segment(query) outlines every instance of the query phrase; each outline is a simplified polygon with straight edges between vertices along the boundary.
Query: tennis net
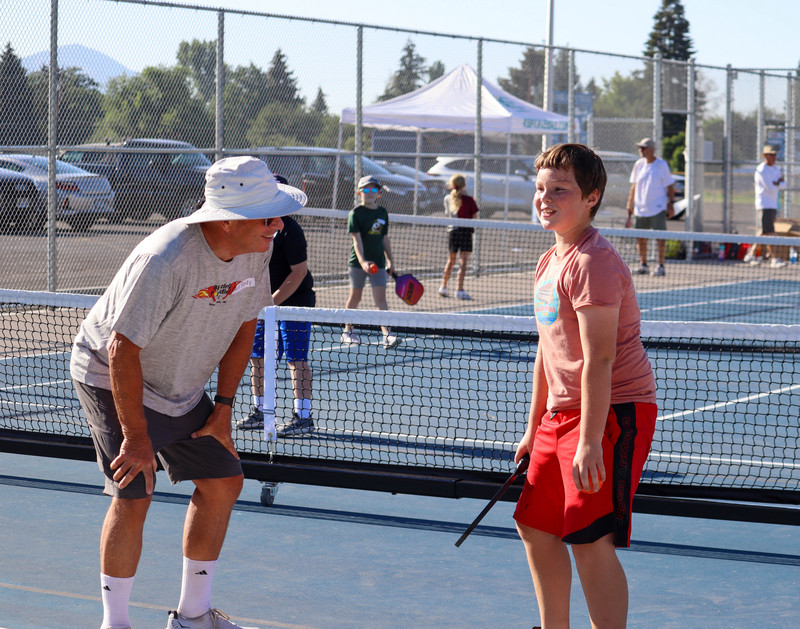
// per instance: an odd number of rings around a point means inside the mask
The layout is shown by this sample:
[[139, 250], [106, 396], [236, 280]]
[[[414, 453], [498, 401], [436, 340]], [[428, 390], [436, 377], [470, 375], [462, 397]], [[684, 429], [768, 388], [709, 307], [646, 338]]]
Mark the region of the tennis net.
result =
[[[596, 222], [602, 234], [615, 246], [632, 270], [643, 321], [722, 321], [763, 324], [794, 324], [800, 300], [800, 265], [789, 263], [795, 243], [800, 247], [800, 241], [790, 229], [783, 237], [683, 232], [681, 222], [669, 222], [674, 231], [659, 232], [624, 228], [624, 222], [598, 218]], [[532, 315], [533, 277], [538, 258], [554, 243], [553, 235], [535, 223], [519, 221], [447, 219], [436, 216], [391, 215], [389, 229], [395, 266], [400, 273], [411, 273], [425, 285], [427, 291], [414, 309], [434, 312], [463, 311], [520, 316]], [[339, 308], [345, 305], [348, 293], [347, 256], [351, 243], [345, 210], [305, 209], [296, 215], [307, 237], [309, 267], [314, 273], [318, 307]], [[448, 252], [448, 225], [473, 228], [473, 250], [469, 257], [465, 288], [474, 300], [442, 299], [438, 293]], [[656, 254], [659, 240], [664, 240], [666, 260], [664, 277], [652, 274], [658, 270]], [[639, 238], [647, 245], [649, 272], [640, 275]], [[769, 252], [784, 266], [774, 266], [766, 259]], [[455, 294], [455, 270], [448, 286]], [[391, 306], [400, 310], [407, 308], [399, 302]], [[753, 262], [744, 260], [749, 250]]]
[[[248, 475], [262, 480], [304, 482], [456, 497], [489, 495], [510, 471], [516, 442], [525, 430], [530, 400], [530, 382], [537, 341], [534, 320], [528, 317], [385, 311], [276, 308], [276, 318], [313, 324], [309, 359], [313, 372], [313, 433], [265, 441], [261, 430], [235, 430], [235, 437]], [[800, 326], [658, 322], [643, 324], [643, 338], [658, 384], [659, 422], [639, 494], [655, 497], [800, 504], [800, 362]], [[0, 348], [0, 449], [38, 454], [94, 459], [88, 434], [68, 373], [70, 346], [79, 325], [96, 296], [0, 291], [3, 324]], [[276, 367], [275, 392], [278, 424], [291, 418], [293, 394], [289, 372], [284, 361]], [[245, 374], [233, 417], [240, 420], [250, 412], [249, 374]], [[382, 344], [381, 325], [388, 326], [403, 339], [399, 347], [386, 350]], [[343, 323], [352, 323], [362, 339], [358, 346], [341, 343]]]

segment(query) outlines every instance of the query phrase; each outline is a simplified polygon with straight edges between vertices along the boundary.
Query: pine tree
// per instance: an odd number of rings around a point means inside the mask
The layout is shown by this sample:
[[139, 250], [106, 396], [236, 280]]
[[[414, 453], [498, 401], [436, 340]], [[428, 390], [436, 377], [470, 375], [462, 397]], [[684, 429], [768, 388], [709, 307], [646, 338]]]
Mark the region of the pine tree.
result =
[[0, 58], [0, 137], [3, 144], [12, 145], [27, 145], [43, 143], [44, 138], [37, 136], [37, 122], [31, 115], [31, 104], [33, 100], [33, 92], [29, 85], [25, 70], [9, 42]]
[[315, 99], [311, 105], [310, 109], [312, 112], [321, 114], [325, 115], [329, 113], [326, 99], [321, 87], [319, 87]]
[[403, 54], [400, 60], [400, 69], [394, 73], [388, 83], [384, 92], [377, 100], [384, 101], [413, 91], [419, 88], [423, 83], [423, 77], [426, 73], [425, 58], [416, 53], [415, 44], [409, 39], [403, 49]]
[[298, 91], [297, 82], [293, 74], [288, 68], [285, 56], [279, 48], [275, 53], [272, 59], [271, 64], [267, 72], [268, 86], [268, 98], [269, 102], [277, 102], [282, 104], [296, 107], [303, 104], [303, 98], [299, 96]]
[[[529, 46], [524, 51], [519, 66], [508, 70], [508, 78], [500, 78], [498, 82], [501, 88], [513, 95], [538, 106], [542, 106], [544, 92], [545, 50]], [[567, 50], [561, 49], [554, 56], [553, 74], [552, 74], [554, 90], [561, 91], [569, 91], [569, 55]], [[581, 91], [580, 80], [576, 71], [575, 76], [575, 89]]]
[[445, 66], [442, 61], [438, 60], [430, 65], [427, 71], [428, 78], [428, 82], [431, 82], [439, 78], [445, 74]]
[[645, 48], [644, 55], [648, 57], [654, 57], [656, 53], [660, 53], [663, 59], [682, 61], [688, 61], [695, 53], [689, 31], [689, 23], [685, 16], [684, 8], [680, 0], [662, 0], [661, 8], [654, 14], [654, 25]]

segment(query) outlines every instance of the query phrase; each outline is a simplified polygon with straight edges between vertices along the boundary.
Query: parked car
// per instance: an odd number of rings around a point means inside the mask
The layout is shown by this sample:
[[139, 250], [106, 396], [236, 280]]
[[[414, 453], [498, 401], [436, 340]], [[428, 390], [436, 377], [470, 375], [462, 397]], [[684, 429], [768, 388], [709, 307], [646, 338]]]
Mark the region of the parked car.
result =
[[[56, 159], [57, 220], [64, 220], [76, 230], [90, 228], [98, 218], [109, 217], [114, 213], [114, 194], [107, 179], [62, 161]], [[0, 168], [23, 173], [32, 179], [40, 197], [40, 205], [47, 207], [49, 158], [38, 155], [16, 154], [0, 154]]]
[[[481, 160], [482, 175], [481, 180], [481, 199], [479, 203], [482, 219], [496, 212], [504, 212], [507, 196], [509, 210], [517, 210], [530, 211], [535, 191], [535, 171], [522, 159], [511, 157], [510, 159], [502, 158], [486, 158]], [[427, 172], [431, 175], [447, 180], [454, 174], [463, 174], [467, 182], [467, 189], [470, 194], [475, 194], [474, 175], [475, 166], [473, 158], [446, 156], [436, 157], [436, 162]]]
[[0, 168], [0, 226], [7, 228], [12, 228], [18, 232], [31, 232], [40, 230], [47, 220], [46, 208], [39, 202], [39, 195], [32, 179], [21, 173]]
[[[60, 159], [107, 178], [116, 194], [115, 207], [117, 220], [128, 218], [145, 219], [155, 212], [169, 220], [190, 214], [199, 198], [204, 194], [205, 172], [211, 164], [210, 160], [189, 143], [172, 140], [144, 138], [109, 144], [89, 144], [65, 151]], [[161, 153], [132, 152], [127, 149], [164, 149], [170, 151]]]
[[[308, 207], [333, 208], [333, 192], [337, 153], [335, 149], [315, 147], [290, 147], [284, 148], [262, 147], [253, 150], [253, 155], [265, 161], [273, 172], [286, 177], [289, 183], [304, 190], [308, 196]], [[402, 175], [396, 175], [369, 158], [362, 156], [362, 176], [373, 175], [380, 180], [383, 188], [379, 203], [390, 212], [412, 214], [414, 209], [414, 191], [416, 186], [417, 191], [418, 213], [428, 213], [431, 202], [424, 185]], [[354, 168], [355, 155], [340, 155], [339, 160], [339, 171], [336, 208], [349, 210], [356, 201], [354, 192], [355, 180]]]
[[443, 199], [448, 193], [447, 179], [432, 175], [424, 171], [418, 170], [412, 166], [396, 162], [378, 160], [374, 161], [394, 174], [402, 175], [422, 183], [425, 188], [430, 201], [429, 213], [435, 214], [441, 211], [442, 213], [444, 208]]

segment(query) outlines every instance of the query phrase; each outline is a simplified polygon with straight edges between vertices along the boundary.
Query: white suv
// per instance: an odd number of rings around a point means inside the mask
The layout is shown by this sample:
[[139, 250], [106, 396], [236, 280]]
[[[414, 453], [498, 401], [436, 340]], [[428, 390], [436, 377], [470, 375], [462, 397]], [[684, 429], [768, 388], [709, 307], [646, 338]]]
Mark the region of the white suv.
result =
[[[509, 210], [521, 210], [529, 213], [535, 191], [535, 172], [522, 159], [511, 157], [508, 166], [509, 177], [506, 177], [506, 158], [492, 158], [481, 159], [482, 178], [481, 199], [479, 204], [481, 212], [479, 218], [486, 218], [494, 212], [504, 212], [507, 191]], [[427, 170], [428, 174], [447, 180], [453, 175], [461, 174], [466, 177], [468, 194], [475, 194], [474, 177], [474, 158], [446, 156], [440, 156], [432, 167]]]

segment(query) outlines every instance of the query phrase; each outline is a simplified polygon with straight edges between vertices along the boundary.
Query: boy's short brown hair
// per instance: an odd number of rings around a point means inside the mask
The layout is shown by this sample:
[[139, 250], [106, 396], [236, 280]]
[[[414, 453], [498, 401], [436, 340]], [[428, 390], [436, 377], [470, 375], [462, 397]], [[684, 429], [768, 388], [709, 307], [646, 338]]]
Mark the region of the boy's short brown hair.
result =
[[584, 199], [596, 189], [600, 194], [598, 201], [591, 209], [591, 217], [595, 216], [601, 204], [607, 180], [607, 176], [602, 160], [595, 152], [585, 145], [575, 143], [571, 144], [557, 144], [547, 149], [536, 158], [535, 167], [537, 171], [545, 168], [560, 169], [571, 169]]

